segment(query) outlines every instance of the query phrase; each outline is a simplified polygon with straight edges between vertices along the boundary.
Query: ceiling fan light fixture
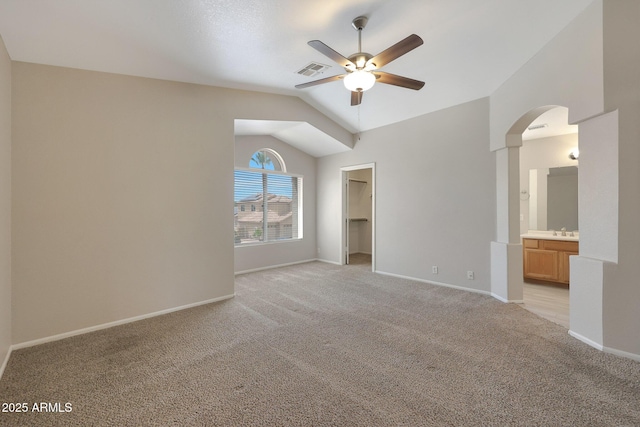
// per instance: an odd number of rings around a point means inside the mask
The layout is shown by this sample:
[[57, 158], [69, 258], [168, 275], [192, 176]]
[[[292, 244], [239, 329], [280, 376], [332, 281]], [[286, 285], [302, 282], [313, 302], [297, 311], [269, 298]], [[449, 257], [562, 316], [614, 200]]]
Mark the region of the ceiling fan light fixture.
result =
[[357, 70], [352, 72], [345, 76], [343, 80], [345, 87], [349, 90], [353, 92], [360, 92], [365, 91], [371, 88], [374, 84], [376, 80], [375, 75], [368, 71], [362, 70]]

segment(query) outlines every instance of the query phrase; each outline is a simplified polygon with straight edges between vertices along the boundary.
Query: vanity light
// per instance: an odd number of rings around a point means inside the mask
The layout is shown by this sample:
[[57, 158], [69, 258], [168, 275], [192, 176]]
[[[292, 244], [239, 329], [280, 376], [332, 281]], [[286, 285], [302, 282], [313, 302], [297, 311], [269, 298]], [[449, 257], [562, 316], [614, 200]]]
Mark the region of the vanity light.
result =
[[579, 151], [576, 147], [576, 149], [572, 150], [570, 154], [569, 153], [569, 158], [573, 160], [578, 160], [579, 156]]

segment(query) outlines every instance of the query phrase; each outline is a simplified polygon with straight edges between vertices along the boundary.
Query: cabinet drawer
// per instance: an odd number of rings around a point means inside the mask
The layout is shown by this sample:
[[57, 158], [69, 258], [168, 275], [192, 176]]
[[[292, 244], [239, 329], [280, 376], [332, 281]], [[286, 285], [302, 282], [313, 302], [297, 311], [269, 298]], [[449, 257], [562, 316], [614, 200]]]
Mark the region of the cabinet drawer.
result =
[[539, 243], [540, 241], [536, 239], [523, 239], [523, 244], [524, 248], [538, 249], [539, 247]]
[[552, 250], [568, 252], [578, 252], [578, 242], [565, 241], [545, 240], [541, 241], [543, 247], [542, 248], [546, 250]]

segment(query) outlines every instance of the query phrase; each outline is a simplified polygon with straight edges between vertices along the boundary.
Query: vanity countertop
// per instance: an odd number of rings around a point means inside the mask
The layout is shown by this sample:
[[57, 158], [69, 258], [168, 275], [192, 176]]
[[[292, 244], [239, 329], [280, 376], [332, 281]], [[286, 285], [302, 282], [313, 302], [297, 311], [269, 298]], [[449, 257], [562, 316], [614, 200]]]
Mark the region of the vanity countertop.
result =
[[567, 232], [567, 235], [565, 236], [560, 235], [560, 232], [557, 232], [557, 235], [553, 235], [553, 233], [549, 231], [550, 232], [538, 231], [530, 231], [527, 233], [521, 235], [521, 238], [534, 239], [550, 240], [573, 241], [579, 241], [579, 233], [574, 233], [574, 236], [570, 236], [570, 232]]

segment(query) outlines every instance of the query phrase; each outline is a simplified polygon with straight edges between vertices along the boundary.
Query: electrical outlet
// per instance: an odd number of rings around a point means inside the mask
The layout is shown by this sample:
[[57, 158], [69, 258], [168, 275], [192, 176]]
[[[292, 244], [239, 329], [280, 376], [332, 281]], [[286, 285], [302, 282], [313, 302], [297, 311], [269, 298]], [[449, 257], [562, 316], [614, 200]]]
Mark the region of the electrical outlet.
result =
[[472, 271], [467, 271], [467, 279], [472, 280], [474, 280], [474, 272]]
[[436, 266], [432, 266], [432, 274], [438, 274], [438, 267]]

